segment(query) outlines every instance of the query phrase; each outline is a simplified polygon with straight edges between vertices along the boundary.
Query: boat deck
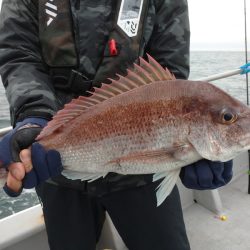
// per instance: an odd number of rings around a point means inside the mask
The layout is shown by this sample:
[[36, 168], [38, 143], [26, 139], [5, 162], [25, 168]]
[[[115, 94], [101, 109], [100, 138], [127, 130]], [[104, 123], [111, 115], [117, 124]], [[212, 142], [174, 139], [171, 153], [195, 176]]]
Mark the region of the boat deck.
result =
[[[238, 176], [228, 185], [219, 189], [221, 199], [223, 208], [222, 212], [218, 216], [216, 213], [212, 212], [200, 205], [196, 203], [193, 204], [184, 209], [184, 216], [188, 237], [190, 242], [191, 250], [250, 250], [250, 239], [248, 230], [250, 230], [250, 195], [247, 194], [248, 178], [247, 174], [243, 173]], [[102, 250], [108, 246], [114, 250], [127, 250], [116, 231], [112, 233], [116, 243], [110, 245], [102, 244], [96, 250]], [[219, 217], [223, 215], [226, 216], [226, 220], [222, 221]]]
[[227, 216], [227, 220], [225, 221], [220, 220], [216, 215], [198, 204], [194, 204], [186, 209], [184, 212], [184, 216], [186, 227], [192, 250], [250, 250], [250, 239], [249, 235], [250, 225], [250, 197], [247, 193], [248, 178], [247, 174], [243, 174], [228, 185], [219, 190], [224, 210], [223, 215]]

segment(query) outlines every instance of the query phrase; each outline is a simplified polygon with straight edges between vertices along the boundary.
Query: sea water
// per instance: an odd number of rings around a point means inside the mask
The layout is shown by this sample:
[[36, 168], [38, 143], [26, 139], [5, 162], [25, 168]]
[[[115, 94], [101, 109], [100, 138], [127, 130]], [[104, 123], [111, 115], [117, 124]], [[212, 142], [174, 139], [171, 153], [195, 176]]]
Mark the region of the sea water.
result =
[[[197, 79], [219, 73], [222, 73], [234, 69], [236, 69], [240, 66], [245, 64], [245, 56], [244, 52], [220, 51], [192, 51], [191, 54], [191, 68], [190, 75], [189, 79]], [[30, 207], [35, 205], [39, 203], [36, 195], [34, 189], [30, 190], [24, 190], [23, 194], [16, 198], [11, 198], [6, 195], [3, 191], [0, 191], [0, 219], [22, 210]], [[247, 102], [246, 79], [244, 75], [239, 75], [224, 79], [212, 82], [223, 89], [231, 95], [239, 99], [245, 103]], [[9, 111], [7, 99], [6, 98], [4, 89], [0, 83], [0, 128], [2, 128], [10, 125]], [[247, 56], [250, 58], [250, 55]]]

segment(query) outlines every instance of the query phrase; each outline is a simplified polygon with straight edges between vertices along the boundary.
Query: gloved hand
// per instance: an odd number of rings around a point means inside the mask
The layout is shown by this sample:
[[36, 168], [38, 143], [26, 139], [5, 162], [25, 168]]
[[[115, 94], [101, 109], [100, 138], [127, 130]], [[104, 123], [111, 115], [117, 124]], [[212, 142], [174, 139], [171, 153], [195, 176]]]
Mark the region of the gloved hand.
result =
[[[36, 186], [52, 177], [54, 177], [59, 176], [63, 169], [59, 152], [55, 150], [50, 150], [46, 151], [39, 143], [33, 143], [31, 147], [31, 155], [32, 159], [29, 160], [32, 162], [33, 167], [31, 171], [25, 174], [22, 187], [28, 189], [36, 187]], [[22, 191], [22, 189], [17, 192], [12, 191], [5, 183], [5, 185], [3, 189], [9, 196], [14, 197], [16, 197], [20, 195]]]
[[204, 159], [184, 167], [181, 169], [180, 176], [182, 182], [185, 187], [192, 189], [200, 190], [215, 189], [222, 186], [226, 185], [232, 178], [233, 174], [232, 169], [233, 164], [232, 160], [225, 162], [215, 162]]
[[31, 152], [33, 169], [28, 173], [26, 175], [24, 179], [23, 186], [25, 188], [30, 189], [28, 188], [33, 188], [43, 182], [49, 179], [49, 178], [59, 176], [63, 169], [60, 154], [58, 151], [54, 150], [50, 150], [46, 151], [39, 143], [33, 143], [31, 147]]
[[[20, 162], [19, 155], [21, 150], [29, 147], [34, 141], [36, 137], [40, 132], [43, 127], [47, 124], [47, 120], [40, 118], [28, 118], [23, 121], [17, 124], [15, 128], [6, 135], [3, 138], [0, 142], [0, 157], [1, 165], [7, 169], [10, 164], [14, 162]], [[23, 183], [22, 187], [27, 188], [32, 188], [37, 185], [41, 182], [46, 180], [51, 176], [58, 175], [58, 167], [61, 163], [60, 156], [58, 152], [45, 152], [41, 145], [37, 144], [31, 147], [32, 162], [33, 168], [30, 172], [26, 173]], [[5, 183], [4, 189], [7, 194], [12, 197], [18, 196], [22, 192], [22, 188], [17, 192], [12, 191]], [[57, 164], [52, 164], [54, 160]], [[55, 165], [53, 168], [50, 166]]]
[[27, 118], [20, 122], [17, 123], [15, 128], [5, 135], [0, 142], [0, 160], [1, 166], [7, 168], [11, 163], [16, 162], [20, 162], [19, 155], [20, 151], [23, 149], [27, 148], [34, 142], [36, 137], [40, 132], [43, 127], [47, 124], [47, 120], [40, 118]]

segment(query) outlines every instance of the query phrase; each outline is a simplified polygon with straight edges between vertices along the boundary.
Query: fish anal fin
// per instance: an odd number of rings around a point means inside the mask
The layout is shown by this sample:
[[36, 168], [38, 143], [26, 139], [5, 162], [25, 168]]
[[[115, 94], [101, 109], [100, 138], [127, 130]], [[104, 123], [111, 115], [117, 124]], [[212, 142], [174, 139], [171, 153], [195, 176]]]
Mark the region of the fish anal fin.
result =
[[178, 169], [176, 170], [168, 171], [154, 174], [153, 178], [153, 182], [157, 181], [163, 178], [164, 178], [160, 183], [157, 188], [156, 195], [157, 202], [157, 206], [159, 206], [162, 204], [172, 191], [178, 179], [180, 171], [180, 169]]
[[68, 179], [73, 180], [78, 180], [92, 182], [100, 178], [104, 178], [107, 174], [108, 173], [87, 173], [75, 171], [67, 170], [63, 170], [62, 175]]

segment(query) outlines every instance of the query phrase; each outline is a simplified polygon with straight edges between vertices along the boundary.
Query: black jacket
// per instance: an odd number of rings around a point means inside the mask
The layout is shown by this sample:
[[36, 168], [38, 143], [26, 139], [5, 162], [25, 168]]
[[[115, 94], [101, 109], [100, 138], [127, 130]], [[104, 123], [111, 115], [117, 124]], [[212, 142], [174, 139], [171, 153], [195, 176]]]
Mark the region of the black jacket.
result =
[[[55, 60], [55, 49], [62, 49], [60, 54], [64, 56], [64, 49], [68, 50], [68, 40], [64, 37], [63, 28], [59, 31], [46, 37], [42, 31], [41, 20], [41, 7], [46, 5], [46, 0], [3, 0], [0, 21], [0, 72], [10, 105], [11, 121], [12, 125], [27, 117], [39, 117], [51, 119], [52, 115], [66, 103], [77, 95], [70, 89], [63, 91], [56, 87], [51, 74], [53, 60], [57, 67], [63, 66], [68, 69], [72, 68], [63, 59]], [[115, 60], [107, 54], [107, 45], [114, 26], [114, 20], [117, 15], [117, 7], [113, 4], [119, 1], [107, 0], [72, 0], [70, 9], [72, 18], [71, 28], [75, 43], [73, 47], [77, 56], [74, 69], [82, 73], [89, 79], [99, 82], [105, 81], [106, 77], [112, 77], [115, 72], [119, 73], [124, 72], [124, 68], [135, 60], [137, 56], [129, 50], [117, 56], [123, 56], [123, 64], [110, 63], [106, 68], [109, 75], [97, 73], [106, 60], [110, 61]], [[175, 74], [177, 78], [187, 78], [189, 73], [189, 36], [190, 38], [187, 0], [148, 0], [148, 9], [144, 21], [140, 43], [140, 55], [144, 57], [147, 52], [156, 59], [162, 66], [166, 67]], [[117, 189], [128, 184], [143, 185], [147, 181], [151, 181], [151, 175], [137, 176], [124, 176], [122, 181], [118, 174], [109, 174], [110, 183], [119, 181], [119, 185], [115, 185]], [[129, 42], [129, 38], [124, 38], [124, 43]], [[56, 0], [52, 3], [58, 2], [59, 6], [62, 0]], [[71, 185], [69, 180], [64, 183]], [[51, 26], [55, 20], [51, 19]], [[95, 186], [89, 186], [95, 190]]]
[[[41, 42], [39, 23], [38, 2], [42, 2], [35, 0], [3, 0], [0, 18], [0, 72], [10, 106], [11, 122], [14, 126], [17, 121], [29, 116], [37, 116], [50, 119], [53, 114], [66, 102], [73, 97], [69, 91], [65, 94], [54, 88], [52, 80], [50, 76], [50, 67], [45, 63], [46, 53], [51, 53], [51, 51], [44, 51], [44, 46]], [[177, 78], [187, 78], [189, 73], [189, 38], [190, 34], [189, 30], [188, 9], [186, 0], [149, 0], [148, 13], [145, 19], [144, 31], [142, 40], [144, 53], [148, 53], [156, 59], [162, 66], [167, 67], [175, 74]], [[83, 73], [89, 78], [93, 79], [102, 61], [105, 47], [108, 41], [108, 37], [113, 25], [113, 12], [116, 11], [116, 7], [111, 5], [116, 1], [111, 0], [107, 1], [101, 0], [71, 0], [71, 9], [73, 21], [73, 30], [75, 39], [77, 58], [78, 62], [77, 69]], [[116, 67], [115, 72], [119, 72], [118, 65], [113, 65]], [[63, 44], [58, 44], [58, 47], [63, 46]], [[110, 73], [115, 70], [110, 69]]]

